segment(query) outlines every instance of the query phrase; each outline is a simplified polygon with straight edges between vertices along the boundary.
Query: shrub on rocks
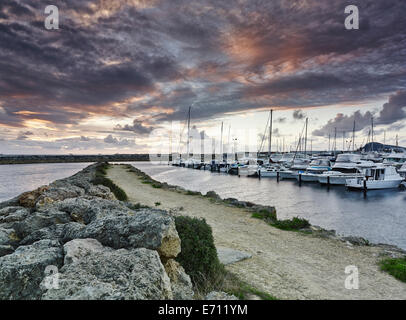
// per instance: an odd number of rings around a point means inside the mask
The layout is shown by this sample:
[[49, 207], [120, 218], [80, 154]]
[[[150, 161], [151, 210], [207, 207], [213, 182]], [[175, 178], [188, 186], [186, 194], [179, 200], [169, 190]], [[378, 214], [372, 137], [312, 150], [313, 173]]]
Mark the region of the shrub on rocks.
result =
[[293, 217], [295, 218], [284, 220], [278, 220], [274, 222], [271, 223], [271, 225], [277, 228], [284, 230], [298, 230], [310, 227], [310, 224], [308, 220], [296, 217]]
[[215, 246], [211, 228], [204, 219], [200, 220], [201, 219], [179, 216], [175, 218], [176, 227], [181, 241], [181, 252], [176, 259], [183, 267], [188, 275], [190, 276], [194, 285], [199, 288], [206, 286], [206, 282], [211, 282], [215, 280], [217, 273], [222, 272], [223, 271], [223, 267], [219, 261], [216, 248]]

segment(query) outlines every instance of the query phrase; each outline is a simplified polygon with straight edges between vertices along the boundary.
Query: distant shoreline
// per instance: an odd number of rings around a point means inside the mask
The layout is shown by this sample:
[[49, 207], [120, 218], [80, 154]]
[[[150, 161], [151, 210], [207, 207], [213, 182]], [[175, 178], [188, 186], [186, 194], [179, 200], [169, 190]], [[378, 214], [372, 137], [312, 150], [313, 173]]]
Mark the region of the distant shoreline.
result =
[[93, 162], [125, 162], [129, 161], [133, 162], [142, 161], [149, 161], [149, 154], [118, 154], [116, 155], [26, 155], [4, 156], [0, 156], [0, 165], [21, 164], [51, 163], [70, 163]]

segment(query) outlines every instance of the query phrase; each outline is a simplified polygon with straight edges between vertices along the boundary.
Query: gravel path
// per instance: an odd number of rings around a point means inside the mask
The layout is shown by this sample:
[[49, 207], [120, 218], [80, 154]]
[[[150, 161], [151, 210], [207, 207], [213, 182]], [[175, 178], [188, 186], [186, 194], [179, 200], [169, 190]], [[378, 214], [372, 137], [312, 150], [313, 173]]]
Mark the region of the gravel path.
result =
[[[168, 210], [176, 210], [183, 206], [181, 214], [205, 219], [212, 226], [216, 246], [226, 247], [244, 251], [251, 254], [251, 258], [226, 267], [253, 286], [274, 296], [281, 299], [406, 299], [406, 284], [379, 270], [377, 264], [382, 249], [377, 247], [363, 247], [351, 246], [340, 241], [320, 238], [295, 232], [288, 232], [271, 227], [264, 222], [253, 218], [245, 210], [211, 202], [209, 199], [199, 196], [191, 196], [164, 189], [156, 189], [147, 184], [143, 184], [135, 173], [128, 172], [125, 166], [116, 165], [108, 170], [108, 176], [126, 192], [132, 202], [152, 206], [157, 202], [161, 203], [160, 208]], [[357, 266], [359, 271], [359, 290], [346, 290], [344, 285], [347, 275], [344, 269], [350, 265]]]

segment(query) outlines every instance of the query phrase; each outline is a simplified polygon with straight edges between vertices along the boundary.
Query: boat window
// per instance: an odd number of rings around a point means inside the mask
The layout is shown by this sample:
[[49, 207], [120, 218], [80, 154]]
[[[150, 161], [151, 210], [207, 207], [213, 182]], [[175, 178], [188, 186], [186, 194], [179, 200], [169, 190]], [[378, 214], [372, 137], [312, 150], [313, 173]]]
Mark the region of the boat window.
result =
[[355, 168], [333, 168], [332, 171], [334, 171], [344, 173], [358, 173], [358, 170]]

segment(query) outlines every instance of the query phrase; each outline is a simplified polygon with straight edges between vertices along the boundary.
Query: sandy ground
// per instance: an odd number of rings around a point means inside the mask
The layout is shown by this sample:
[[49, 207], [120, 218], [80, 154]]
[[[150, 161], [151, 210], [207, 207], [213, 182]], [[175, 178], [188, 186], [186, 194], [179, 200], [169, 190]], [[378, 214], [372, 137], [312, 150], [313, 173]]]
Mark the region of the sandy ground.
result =
[[[132, 202], [139, 203], [153, 207], [156, 202], [161, 202], [159, 208], [168, 210], [183, 207], [182, 214], [205, 219], [212, 227], [216, 245], [244, 251], [252, 254], [252, 258], [226, 267], [253, 286], [274, 296], [281, 299], [406, 299], [406, 284], [379, 270], [377, 263], [380, 259], [379, 254], [382, 249], [375, 247], [361, 247], [351, 246], [340, 241], [329, 239], [323, 239], [310, 235], [279, 230], [268, 225], [263, 221], [251, 218], [251, 214], [242, 209], [230, 207], [223, 204], [216, 204], [203, 197], [186, 195], [172, 191], [154, 188], [147, 184], [142, 184], [136, 174], [128, 172], [125, 166], [116, 165], [109, 169], [108, 176], [126, 192]], [[359, 289], [349, 290], [345, 288], [345, 267], [355, 265], [359, 271]]]

